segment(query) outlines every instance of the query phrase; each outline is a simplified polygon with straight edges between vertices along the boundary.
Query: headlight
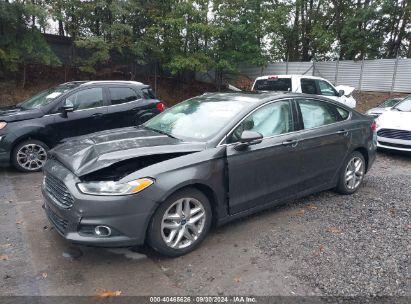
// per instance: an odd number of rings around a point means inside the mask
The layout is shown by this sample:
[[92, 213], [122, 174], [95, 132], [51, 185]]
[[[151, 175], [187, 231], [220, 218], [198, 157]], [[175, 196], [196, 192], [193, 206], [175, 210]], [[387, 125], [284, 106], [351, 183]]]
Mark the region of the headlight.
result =
[[3, 121], [0, 121], [0, 130], [5, 128], [7, 125], [7, 123]]
[[129, 182], [123, 183], [112, 181], [92, 182], [88, 182], [78, 183], [77, 185], [80, 191], [85, 194], [96, 195], [106, 195], [111, 196], [124, 195], [128, 195], [137, 193], [148, 187], [154, 183], [154, 180], [147, 178], [141, 178], [143, 179], [134, 180]]

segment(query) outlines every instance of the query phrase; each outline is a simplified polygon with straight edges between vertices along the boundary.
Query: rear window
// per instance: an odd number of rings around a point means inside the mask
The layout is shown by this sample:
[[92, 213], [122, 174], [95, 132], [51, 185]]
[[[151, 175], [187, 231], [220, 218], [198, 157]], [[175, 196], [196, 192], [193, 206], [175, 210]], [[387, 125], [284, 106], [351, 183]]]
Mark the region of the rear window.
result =
[[291, 78], [273, 78], [271, 79], [263, 79], [255, 81], [254, 90], [259, 91], [291, 91]]
[[141, 98], [135, 91], [130, 88], [122, 87], [115, 88], [111, 87], [109, 90], [111, 98], [111, 104], [114, 105], [130, 102]]
[[145, 88], [141, 90], [145, 99], [157, 99], [156, 95], [154, 93], [151, 88]]

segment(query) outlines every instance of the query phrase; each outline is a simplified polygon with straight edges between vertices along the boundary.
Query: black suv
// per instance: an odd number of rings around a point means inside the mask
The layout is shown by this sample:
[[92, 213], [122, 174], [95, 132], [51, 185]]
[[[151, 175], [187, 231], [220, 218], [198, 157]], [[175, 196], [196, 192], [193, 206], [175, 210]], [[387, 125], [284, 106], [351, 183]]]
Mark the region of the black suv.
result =
[[27, 172], [37, 171], [41, 169], [47, 159], [47, 151], [66, 138], [78, 136], [103, 130], [138, 125], [153, 117], [165, 109], [165, 105], [158, 100], [148, 85], [132, 81], [89, 81], [87, 82], [69, 82], [44, 91], [25, 101], [13, 107], [0, 108], [0, 164], [5, 165], [13, 164], [19, 170]]

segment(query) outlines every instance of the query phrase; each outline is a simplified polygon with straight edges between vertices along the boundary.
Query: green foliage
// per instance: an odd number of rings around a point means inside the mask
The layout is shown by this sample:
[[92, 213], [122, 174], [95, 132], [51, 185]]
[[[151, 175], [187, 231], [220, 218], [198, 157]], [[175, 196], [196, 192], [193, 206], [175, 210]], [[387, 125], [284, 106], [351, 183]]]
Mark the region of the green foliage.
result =
[[57, 66], [61, 64], [59, 60], [52, 51], [40, 32], [38, 27], [44, 27], [46, 23], [47, 13], [43, 6], [39, 3], [35, 4], [22, 1], [14, 1], [10, 3], [2, 1], [0, 4], [0, 63], [0, 76], [4, 76], [8, 73], [13, 73], [18, 71], [20, 65], [31, 64], [42, 64], [50, 66]]
[[83, 71], [94, 73], [102, 65], [112, 62], [114, 58], [121, 57], [132, 65], [148, 63], [160, 67], [160, 71], [181, 75], [187, 71], [202, 71], [215, 70], [218, 75], [225, 73], [236, 73], [239, 65], [250, 65], [265, 66], [269, 61], [284, 60], [297, 61], [337, 59], [390, 58], [398, 55], [411, 57], [411, 2], [407, 0], [235, 0], [84, 0], [18, 0], [12, 1], [0, 0], [0, 73], [17, 72], [22, 64], [40, 63], [47, 65], [58, 65], [59, 61], [47, 45], [41, 34], [50, 30], [51, 19], [59, 34], [72, 37], [79, 51], [73, 63]]

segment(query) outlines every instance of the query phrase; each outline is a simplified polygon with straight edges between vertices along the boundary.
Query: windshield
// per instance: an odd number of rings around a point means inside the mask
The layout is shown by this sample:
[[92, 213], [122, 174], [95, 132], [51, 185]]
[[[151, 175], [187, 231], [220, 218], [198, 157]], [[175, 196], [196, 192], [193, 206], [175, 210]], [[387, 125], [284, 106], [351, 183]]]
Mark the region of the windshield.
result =
[[17, 105], [21, 108], [27, 110], [32, 109], [36, 109], [48, 104], [63, 93], [79, 85], [80, 84], [66, 84], [68, 85], [63, 85], [51, 88], [41, 92], [34, 96], [24, 101]]
[[254, 88], [255, 91], [291, 91], [291, 78], [274, 78], [273, 76], [273, 78], [257, 80], [255, 83]]
[[407, 112], [411, 112], [411, 96], [408, 97], [404, 99], [404, 100], [393, 108], [399, 111]]
[[380, 107], [392, 107], [396, 105], [401, 99], [389, 99], [379, 106]]
[[223, 101], [202, 97], [197, 97], [185, 101], [173, 107], [168, 109], [150, 120], [143, 125], [146, 128], [160, 132], [182, 140], [205, 141], [211, 138], [215, 135], [246, 107], [245, 103], [237, 101]]

